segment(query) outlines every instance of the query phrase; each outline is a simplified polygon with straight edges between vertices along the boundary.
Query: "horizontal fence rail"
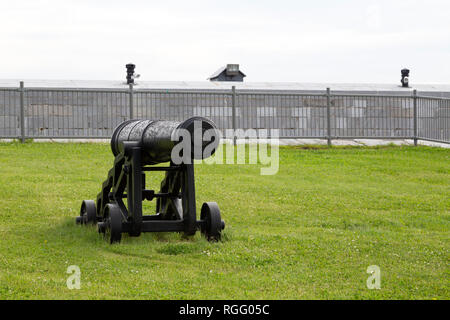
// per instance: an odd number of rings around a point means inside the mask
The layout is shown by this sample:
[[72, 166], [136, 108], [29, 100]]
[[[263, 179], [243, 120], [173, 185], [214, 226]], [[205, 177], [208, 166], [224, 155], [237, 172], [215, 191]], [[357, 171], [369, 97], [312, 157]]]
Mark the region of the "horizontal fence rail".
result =
[[131, 84], [129, 88], [111, 90], [101, 89], [25, 88], [23, 81], [18, 88], [0, 88], [0, 138], [37, 139], [80, 138], [89, 139], [109, 138], [117, 125], [128, 119], [161, 119], [181, 121], [193, 116], [201, 116], [209, 118], [217, 124], [224, 134], [230, 129], [278, 130], [279, 137], [283, 139], [326, 139], [330, 145], [333, 139], [413, 139], [416, 145], [418, 140], [426, 140], [450, 144], [450, 99], [443, 98], [419, 96], [416, 91], [410, 96], [367, 95], [349, 94], [332, 94], [329, 88], [322, 94], [307, 94], [287, 92], [239, 92], [234, 87], [229, 91], [216, 91], [136, 90]]

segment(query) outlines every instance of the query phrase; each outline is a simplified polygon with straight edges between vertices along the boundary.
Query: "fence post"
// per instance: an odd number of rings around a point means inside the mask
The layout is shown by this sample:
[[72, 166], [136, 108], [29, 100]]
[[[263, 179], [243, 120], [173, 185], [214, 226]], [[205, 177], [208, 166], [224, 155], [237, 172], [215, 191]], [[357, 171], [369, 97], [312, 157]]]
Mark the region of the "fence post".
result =
[[330, 120], [331, 114], [330, 110], [331, 104], [331, 95], [330, 88], [328, 88], [326, 89], [327, 107], [327, 144], [329, 148], [331, 145], [331, 118]]
[[24, 94], [24, 82], [22, 81], [20, 81], [20, 86], [19, 90], [20, 94], [20, 140], [23, 144], [25, 141], [25, 123], [24, 119], [25, 115]]
[[413, 133], [414, 145], [417, 146], [418, 139], [417, 124], [417, 90], [415, 89], [414, 88], [413, 93]]
[[129, 113], [130, 119], [133, 119], [134, 115], [133, 109], [134, 99], [133, 84], [130, 83], [129, 86]]
[[234, 86], [232, 86], [232, 119], [233, 137], [233, 145], [236, 145], [236, 142], [237, 138], [235, 134], [236, 128], [236, 87]]

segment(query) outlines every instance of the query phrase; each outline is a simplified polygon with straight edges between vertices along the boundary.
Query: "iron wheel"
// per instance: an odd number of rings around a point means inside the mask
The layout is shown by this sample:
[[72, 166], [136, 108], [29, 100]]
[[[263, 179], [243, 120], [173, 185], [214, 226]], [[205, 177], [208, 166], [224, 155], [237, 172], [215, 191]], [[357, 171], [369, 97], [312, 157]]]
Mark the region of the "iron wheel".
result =
[[103, 224], [99, 226], [99, 232], [102, 232], [104, 229], [104, 238], [110, 242], [110, 244], [117, 243], [121, 241], [122, 229], [122, 214], [120, 209], [118, 205], [109, 203], [105, 209], [105, 220]]
[[80, 210], [80, 216], [76, 218], [76, 223], [79, 224], [92, 224], [96, 223], [97, 219], [96, 218], [96, 209], [95, 202], [92, 200], [83, 200]]
[[220, 210], [216, 202], [205, 202], [202, 206], [201, 211], [201, 215], [200, 217], [203, 222], [201, 226], [201, 231], [207, 239], [209, 241], [219, 241], [221, 237], [221, 231], [224, 229], [225, 225], [224, 221], [221, 219]]

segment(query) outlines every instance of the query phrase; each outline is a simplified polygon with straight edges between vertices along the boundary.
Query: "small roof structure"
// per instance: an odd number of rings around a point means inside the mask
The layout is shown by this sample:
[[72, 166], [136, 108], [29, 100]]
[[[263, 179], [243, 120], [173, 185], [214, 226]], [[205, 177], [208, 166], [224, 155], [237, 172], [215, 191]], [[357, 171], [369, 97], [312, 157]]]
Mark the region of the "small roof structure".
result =
[[[220, 68], [210, 76], [207, 80], [214, 81], [237, 81], [242, 82], [244, 77], [246, 77], [246, 75], [239, 69], [239, 65], [237, 64], [235, 65], [227, 65], [223, 66]], [[228, 74], [228, 70], [230, 66], [237, 68], [237, 73], [232, 75]]]

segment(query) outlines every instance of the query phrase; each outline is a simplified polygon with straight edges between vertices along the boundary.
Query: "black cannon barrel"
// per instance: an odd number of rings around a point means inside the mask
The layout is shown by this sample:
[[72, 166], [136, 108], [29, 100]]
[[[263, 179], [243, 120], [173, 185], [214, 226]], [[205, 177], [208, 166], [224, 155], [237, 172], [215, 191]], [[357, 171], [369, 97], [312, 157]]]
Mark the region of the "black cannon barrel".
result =
[[[123, 142], [128, 141], [135, 141], [140, 143], [144, 151], [143, 159], [146, 164], [155, 164], [170, 161], [172, 149], [178, 142], [177, 136], [180, 128], [188, 131], [192, 137], [191, 144], [191, 159], [204, 159], [203, 153], [206, 147], [211, 144], [212, 149], [211, 156], [219, 144], [220, 140], [220, 136], [216, 126], [211, 120], [203, 117], [193, 117], [182, 122], [162, 120], [129, 120], [122, 123], [114, 130], [111, 140], [111, 147], [114, 157], [123, 152]], [[210, 141], [202, 138], [206, 130], [214, 130]], [[194, 132], [197, 128], [200, 129], [202, 134], [200, 140], [194, 139]], [[195, 147], [199, 147], [195, 143], [201, 144], [201, 155], [194, 154]]]

